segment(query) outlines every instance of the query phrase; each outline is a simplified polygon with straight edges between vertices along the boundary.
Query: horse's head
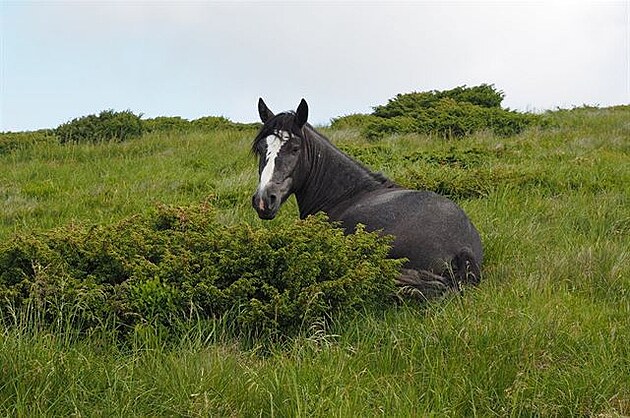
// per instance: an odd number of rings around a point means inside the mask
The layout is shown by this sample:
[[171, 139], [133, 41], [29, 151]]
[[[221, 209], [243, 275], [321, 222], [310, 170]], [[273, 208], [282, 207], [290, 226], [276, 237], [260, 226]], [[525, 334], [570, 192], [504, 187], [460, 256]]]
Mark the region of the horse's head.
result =
[[304, 137], [303, 128], [306, 123], [308, 115], [308, 105], [303, 98], [296, 111], [275, 115], [268, 109], [261, 97], [258, 103], [259, 113], [263, 126], [254, 140], [252, 149], [259, 159], [259, 184], [251, 203], [261, 219], [273, 219], [284, 201], [294, 192], [298, 182], [298, 167], [304, 143]]

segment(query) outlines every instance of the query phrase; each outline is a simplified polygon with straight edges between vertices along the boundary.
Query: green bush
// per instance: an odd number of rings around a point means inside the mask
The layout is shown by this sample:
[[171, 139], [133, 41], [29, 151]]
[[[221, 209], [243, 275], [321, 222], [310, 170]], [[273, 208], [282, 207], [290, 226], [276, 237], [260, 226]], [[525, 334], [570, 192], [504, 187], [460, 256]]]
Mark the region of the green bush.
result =
[[76, 142], [82, 142], [123, 141], [140, 136], [144, 133], [169, 132], [181, 133], [194, 131], [201, 132], [212, 132], [228, 130], [254, 130], [259, 128], [261, 124], [255, 123], [248, 124], [233, 122], [224, 117], [208, 116], [191, 121], [181, 117], [159, 117], [142, 120], [140, 115], [135, 115], [131, 111], [115, 112], [111, 110], [106, 110], [97, 115], [90, 115], [74, 119], [57, 127], [53, 132], [59, 139], [61, 143]]
[[189, 131], [191, 127], [190, 122], [186, 119], [179, 117], [167, 117], [163, 116], [144, 120], [141, 120], [145, 131], [150, 133], [157, 132], [176, 132], [180, 133]]
[[248, 130], [259, 129], [261, 125], [258, 123], [249, 123], [251, 124], [234, 122], [222, 116], [207, 116], [192, 121], [190, 122], [193, 129], [199, 130], [207, 132], [211, 131], [230, 130]]
[[57, 127], [54, 131], [61, 143], [68, 143], [114, 141], [121, 142], [130, 139], [138, 137], [143, 134], [143, 126], [139, 115], [136, 115], [129, 110], [120, 112], [116, 112], [112, 110], [106, 110], [97, 115], [89, 115], [74, 119]]
[[230, 130], [235, 130], [239, 131], [260, 129], [260, 124], [256, 123], [249, 124], [233, 122], [225, 117], [215, 116], [205, 116], [192, 121], [179, 117], [159, 117], [148, 119], [142, 121], [145, 131], [150, 133], [159, 132], [173, 132], [178, 133], [195, 131], [198, 132], [212, 132]]
[[7, 154], [17, 149], [21, 149], [30, 147], [36, 144], [48, 142], [53, 142], [55, 138], [51, 130], [43, 129], [43, 130], [24, 132], [8, 132], [0, 133], [0, 155]]
[[360, 114], [349, 114], [351, 115], [342, 116], [335, 118], [331, 119], [331, 128], [336, 129], [362, 129], [368, 124], [375, 121], [378, 122], [380, 119], [372, 115]]
[[347, 127], [358, 128], [368, 139], [377, 139], [387, 135], [417, 133], [452, 138], [462, 137], [483, 130], [488, 130], [499, 136], [508, 136], [518, 134], [530, 125], [544, 125], [544, 119], [538, 115], [520, 113], [501, 108], [504, 93], [495, 89], [493, 85], [482, 84], [474, 87], [461, 86], [450, 90], [442, 91], [416, 92], [405, 94], [399, 94], [384, 105], [375, 107], [371, 115], [351, 115], [333, 120], [332, 127], [337, 129]]
[[23, 235], [0, 245], [0, 303], [2, 315], [6, 317], [8, 310], [36, 306], [50, 322], [71, 315], [73, 324], [82, 331], [102, 327], [104, 318], [121, 333], [148, 324], [168, 330], [193, 317], [228, 319], [237, 333], [270, 337], [287, 336], [338, 313], [389, 303], [400, 261], [387, 259], [389, 240], [362, 230], [348, 237], [320, 216], [279, 226], [274, 229], [255, 229], [245, 224], [226, 226], [216, 223], [213, 208], [202, 205], [187, 208], [158, 207], [150, 215], [133, 217], [109, 226], [72, 226], [33, 236]]
[[191, 126], [196, 129], [206, 131], [222, 130], [229, 129], [233, 127], [233, 122], [228, 119], [224, 117], [218, 116], [207, 116], [191, 121]]
[[372, 115], [383, 118], [390, 118], [398, 116], [411, 116], [413, 117], [427, 109], [438, 107], [438, 103], [445, 99], [458, 103], [465, 103], [485, 108], [499, 108], [504, 97], [504, 93], [495, 89], [493, 85], [481, 84], [483, 85], [471, 87], [460, 86], [450, 90], [442, 91], [416, 92], [404, 94], [398, 94], [394, 99], [390, 99], [386, 105], [376, 106]]
[[408, 134], [417, 132], [419, 130], [418, 125], [418, 119], [408, 116], [398, 116], [390, 118], [374, 118], [365, 125], [362, 132], [368, 139], [377, 139], [387, 135], [398, 134]]
[[530, 126], [548, 127], [549, 123], [548, 119], [540, 115], [529, 113], [519, 113], [515, 111], [500, 109], [492, 109], [487, 111], [485, 118], [487, 121], [487, 127], [496, 135], [505, 137], [518, 134]]

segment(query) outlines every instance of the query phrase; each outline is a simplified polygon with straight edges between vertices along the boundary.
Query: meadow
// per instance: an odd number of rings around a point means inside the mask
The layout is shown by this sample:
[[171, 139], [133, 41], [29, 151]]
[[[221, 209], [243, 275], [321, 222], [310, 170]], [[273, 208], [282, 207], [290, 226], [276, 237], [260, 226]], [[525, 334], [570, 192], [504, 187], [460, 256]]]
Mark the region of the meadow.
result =
[[[390, 135], [370, 140], [354, 129], [321, 128], [338, 147], [406, 187], [430, 189], [449, 196], [464, 208], [481, 233], [485, 249], [484, 276], [480, 286], [427, 303], [393, 303], [385, 309], [368, 309], [305, 329], [296, 336], [269, 346], [235, 339], [226, 321], [193, 321], [179, 341], [167, 341], [150, 329], [141, 329], [124, 344], [105, 331], [85, 336], [60, 322], [44, 323], [35, 312], [18, 312], [0, 326], [0, 416], [402, 416], [581, 416], [618, 417], [630, 415], [630, 148], [630, 105], [604, 109], [588, 107], [550, 112], [546, 128], [533, 127], [508, 138], [485, 131], [454, 140], [416, 134]], [[107, 225], [148, 211], [159, 204], [186, 206], [206, 202], [214, 207], [221, 224], [248, 223], [253, 229], [272, 230], [298, 217], [295, 202], [291, 199], [272, 222], [259, 221], [249, 202], [257, 181], [256, 162], [248, 151], [255, 131], [224, 130], [213, 132], [154, 132], [123, 143], [63, 144], [44, 134], [0, 135], [0, 240], [4, 242], [73, 224]], [[3, 317], [11, 317], [10, 307], [2, 304]]]

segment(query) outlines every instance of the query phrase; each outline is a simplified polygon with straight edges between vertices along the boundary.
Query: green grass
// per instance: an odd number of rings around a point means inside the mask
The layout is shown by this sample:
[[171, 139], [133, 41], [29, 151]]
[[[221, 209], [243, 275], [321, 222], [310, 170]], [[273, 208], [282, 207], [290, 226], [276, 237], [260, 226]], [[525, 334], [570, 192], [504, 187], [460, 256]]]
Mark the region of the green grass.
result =
[[[253, 163], [246, 151], [254, 131], [250, 135], [233, 131], [214, 134], [191, 134], [180, 136], [153, 134], [142, 139], [125, 143], [85, 144], [69, 144], [61, 146], [51, 141], [15, 150], [0, 156], [1, 165], [9, 168], [0, 174], [0, 208], [4, 216], [0, 219], [0, 237], [6, 237], [14, 231], [48, 228], [76, 221], [106, 223], [143, 211], [157, 203], [188, 204], [206, 199], [217, 201], [226, 209], [233, 205], [254, 186], [256, 173], [251, 168]], [[244, 208], [244, 202], [237, 202]]]
[[[419, 136], [389, 137], [377, 142], [366, 141], [353, 131], [326, 131], [339, 146], [401, 183], [413, 187], [428, 187], [449, 195], [465, 208], [482, 234], [486, 252], [483, 283], [478, 287], [430, 304], [394, 306], [383, 312], [366, 311], [354, 318], [339, 318], [330, 325], [315, 327], [267, 352], [253, 341], [246, 346], [229, 337], [228, 323], [196, 322], [180, 342], [166, 342], [149, 329], [137, 333], [131, 342], [122, 346], [107, 332], [86, 336], [75, 335], [62, 323], [41, 327], [36, 315], [19, 316], [13, 325], [0, 325], [0, 416], [446, 416], [630, 416], [630, 178], [630, 106], [609, 109], [586, 108], [550, 113], [551, 127], [504, 139], [483, 133], [453, 143]], [[60, 145], [50, 141], [29, 142], [0, 151], [0, 239], [75, 222], [108, 223], [146, 210], [157, 202], [189, 205], [208, 199], [218, 208], [223, 223], [246, 221], [257, 227], [269, 227], [297, 215], [293, 200], [282, 210], [279, 219], [268, 224], [257, 220], [248, 200], [256, 182], [256, 165], [248, 150], [253, 133], [223, 132], [214, 134], [150, 135], [124, 144]]]

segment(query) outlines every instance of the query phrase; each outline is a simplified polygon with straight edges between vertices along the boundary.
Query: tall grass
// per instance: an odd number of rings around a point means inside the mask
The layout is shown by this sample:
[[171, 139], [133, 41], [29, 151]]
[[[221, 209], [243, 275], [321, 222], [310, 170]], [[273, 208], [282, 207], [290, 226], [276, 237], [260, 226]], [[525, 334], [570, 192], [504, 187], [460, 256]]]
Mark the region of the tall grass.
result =
[[[315, 326], [294, 339], [265, 352], [253, 341], [246, 347], [230, 337], [227, 323], [193, 321], [179, 343], [167, 342], [149, 327], [137, 333], [128, 345], [120, 345], [112, 334], [74, 335], [62, 322], [44, 327], [34, 313], [15, 315], [12, 322], [0, 325], [0, 415], [15, 416], [590, 416], [630, 416], [630, 189], [630, 124], [630, 107], [610, 109], [580, 109], [551, 113], [551, 127], [504, 139], [483, 133], [454, 143], [417, 136], [388, 137], [378, 142], [368, 142], [353, 131], [327, 131], [333, 141], [374, 168], [408, 186], [433, 188], [454, 197], [480, 229], [487, 254], [481, 286], [427, 305], [408, 304], [337, 319], [330, 325]], [[155, 202], [185, 204], [211, 198], [226, 223], [243, 220], [262, 228], [248, 204], [255, 181], [255, 164], [247, 152], [251, 135], [240, 133], [211, 134], [151, 135], [123, 144], [80, 145], [32, 144], [0, 155], [0, 237], [8, 240], [13, 231], [31, 231], [76, 221], [104, 223], [144, 210]], [[296, 215], [293, 201], [275, 223]]]
[[[157, 203], [188, 204], [210, 199], [220, 202], [223, 207], [241, 206], [244, 210], [246, 204], [242, 200], [254, 183], [256, 173], [251, 169], [251, 160], [246, 151], [252, 134], [227, 131], [214, 134], [193, 133], [179, 136], [160, 133], [147, 135], [142, 139], [123, 143], [71, 144], [63, 145], [50, 141], [18, 149], [0, 156], [0, 164], [5, 167], [0, 174], [0, 209], [3, 215], [0, 219], [0, 237], [6, 237], [16, 231], [47, 228], [75, 221], [105, 223], [143, 211]], [[245, 210], [240, 211], [246, 216]]]

